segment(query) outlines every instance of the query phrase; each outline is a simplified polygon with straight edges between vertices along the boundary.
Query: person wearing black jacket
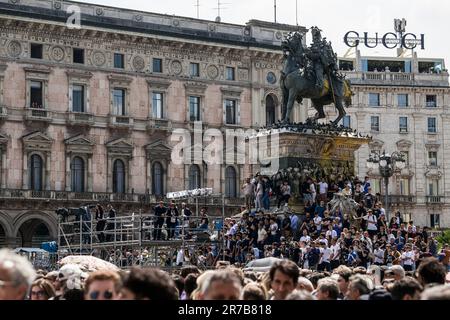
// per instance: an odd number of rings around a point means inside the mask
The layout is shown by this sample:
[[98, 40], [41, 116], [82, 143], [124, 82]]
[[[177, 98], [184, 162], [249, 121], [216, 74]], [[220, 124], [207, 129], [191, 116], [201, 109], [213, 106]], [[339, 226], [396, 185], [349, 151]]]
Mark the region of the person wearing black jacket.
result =
[[109, 242], [113, 241], [114, 237], [114, 230], [116, 225], [115, 222], [116, 216], [116, 212], [112, 205], [110, 204], [109, 203], [107, 207], [108, 213], [108, 222], [105, 229], [109, 231], [106, 236], [106, 241]]
[[174, 238], [175, 233], [175, 229], [177, 225], [178, 221], [178, 217], [179, 215], [178, 210], [173, 202], [171, 203], [170, 203], [169, 207], [166, 212], [166, 223], [168, 230], [168, 240]]
[[164, 218], [167, 211], [167, 209], [162, 201], [160, 201], [158, 207], [157, 205], [154, 209], [155, 218], [154, 223], [153, 240], [161, 240], [161, 233], [162, 227], [164, 223]]
[[106, 221], [104, 218], [104, 211], [103, 207], [99, 204], [97, 204], [96, 207], [96, 211], [95, 218], [97, 221], [96, 228], [97, 236], [100, 242], [104, 242], [105, 240], [105, 236], [104, 232], [106, 225]]

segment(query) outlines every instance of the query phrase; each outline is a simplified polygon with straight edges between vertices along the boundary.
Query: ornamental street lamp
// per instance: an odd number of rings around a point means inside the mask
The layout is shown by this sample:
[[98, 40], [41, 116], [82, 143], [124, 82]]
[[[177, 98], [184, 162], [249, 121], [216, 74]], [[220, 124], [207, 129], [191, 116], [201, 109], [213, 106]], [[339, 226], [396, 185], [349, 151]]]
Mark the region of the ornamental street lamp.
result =
[[385, 188], [385, 209], [387, 224], [390, 221], [388, 211], [388, 187], [389, 179], [393, 174], [396, 169], [401, 170], [405, 168], [406, 164], [403, 154], [398, 152], [394, 152], [391, 154], [386, 154], [384, 150], [382, 154], [376, 151], [372, 151], [367, 160], [367, 168], [374, 170], [378, 169], [380, 174], [384, 178]]

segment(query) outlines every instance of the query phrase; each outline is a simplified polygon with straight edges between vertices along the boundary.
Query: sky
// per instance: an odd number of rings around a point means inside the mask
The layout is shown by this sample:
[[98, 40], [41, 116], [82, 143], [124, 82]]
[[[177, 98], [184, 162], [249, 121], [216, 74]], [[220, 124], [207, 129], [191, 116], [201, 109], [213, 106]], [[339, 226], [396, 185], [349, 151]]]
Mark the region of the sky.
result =
[[[394, 32], [394, 18], [407, 19], [406, 31], [418, 35], [425, 34], [425, 50], [417, 50], [418, 57], [437, 58], [444, 58], [446, 62], [446, 68], [450, 67], [450, 37], [447, 32], [450, 28], [450, 1], [442, 0], [331, 0], [297, 0], [298, 7], [297, 14], [299, 25], [307, 27], [317, 26], [323, 30], [322, 35], [332, 42], [334, 50], [341, 56], [345, 54], [348, 48], [344, 43], [343, 39], [346, 32], [352, 30], [362, 33], [367, 31], [374, 36], [376, 31], [381, 36], [388, 32]], [[218, 14], [218, 0], [79, 0], [77, 1], [165, 14], [197, 18], [197, 1], [199, 4], [199, 18], [207, 20], [214, 20]], [[274, 22], [274, 0], [219, 0], [223, 3], [220, 16], [222, 22], [244, 24], [252, 19]], [[296, 25], [296, 0], [276, 0], [277, 6], [277, 22]], [[371, 56], [389, 56], [393, 57], [397, 54], [395, 49], [389, 50], [382, 48], [380, 44], [377, 48], [369, 49], [361, 46], [361, 54]], [[310, 34], [307, 39], [310, 43]]]

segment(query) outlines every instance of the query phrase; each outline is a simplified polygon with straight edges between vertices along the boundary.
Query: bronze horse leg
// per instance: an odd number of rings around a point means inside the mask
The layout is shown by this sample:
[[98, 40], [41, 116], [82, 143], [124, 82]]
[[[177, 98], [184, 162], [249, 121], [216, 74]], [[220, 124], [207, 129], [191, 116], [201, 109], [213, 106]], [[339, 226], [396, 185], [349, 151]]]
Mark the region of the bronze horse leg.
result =
[[293, 107], [294, 101], [295, 101], [297, 92], [295, 87], [294, 87], [289, 90], [289, 98], [287, 102], [286, 108], [286, 112], [285, 116], [283, 120], [284, 123], [289, 123], [290, 119], [289, 118], [289, 114], [290, 116]]
[[335, 106], [339, 113], [338, 117], [332, 122], [335, 125], [337, 125], [342, 118], [346, 115], [346, 112], [343, 105], [343, 97], [336, 97], [335, 95]]

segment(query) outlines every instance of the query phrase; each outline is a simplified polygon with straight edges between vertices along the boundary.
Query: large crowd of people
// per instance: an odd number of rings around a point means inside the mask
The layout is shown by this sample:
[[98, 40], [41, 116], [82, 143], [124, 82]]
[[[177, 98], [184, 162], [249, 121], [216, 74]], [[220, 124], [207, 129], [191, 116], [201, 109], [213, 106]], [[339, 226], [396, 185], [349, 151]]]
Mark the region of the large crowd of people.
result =
[[398, 264], [386, 269], [373, 265], [369, 268], [340, 265], [331, 272], [299, 268], [293, 260], [283, 259], [276, 262], [266, 271], [244, 271], [224, 261], [219, 261], [213, 270], [200, 271], [196, 266], [184, 267], [178, 271], [170, 274], [160, 269], [136, 267], [127, 270], [117, 271], [106, 269], [86, 273], [76, 264], [66, 264], [58, 270], [47, 273], [41, 270], [36, 271], [28, 260], [8, 249], [0, 249], [0, 300], [148, 300], [373, 300], [450, 300], [450, 278], [444, 264], [436, 258], [428, 257], [423, 259], [414, 273], [407, 271]]
[[[268, 299], [309, 300], [446, 299], [450, 299], [450, 249], [448, 244], [439, 244], [427, 227], [416, 226], [413, 221], [403, 221], [401, 213], [397, 210], [387, 222], [386, 212], [377, 196], [373, 195], [369, 179], [362, 181], [343, 181], [341, 185], [334, 186], [341, 195], [354, 199], [360, 206], [353, 212], [342, 212], [340, 207], [332, 208], [329, 203], [330, 197], [327, 183], [323, 180], [318, 183], [309, 178], [301, 188], [305, 214], [298, 214], [288, 209], [292, 190], [287, 181], [279, 185], [279, 190], [273, 193], [269, 178], [258, 177], [247, 180], [243, 186], [245, 202], [239, 215], [226, 218], [219, 226], [209, 219], [206, 208], [202, 208], [197, 223], [186, 203], [179, 208], [172, 202], [166, 207], [162, 201], [154, 209], [154, 216], [141, 222], [153, 226], [147, 236], [154, 240], [169, 240], [189, 236], [179, 229], [180, 225], [193, 230], [217, 230], [217, 241], [175, 249], [163, 258], [161, 265], [178, 267], [168, 272], [142, 264], [142, 257], [147, 250], [127, 251], [124, 258], [137, 258], [137, 263], [124, 263], [124, 271], [100, 270], [88, 274], [76, 265], [64, 265], [56, 271], [34, 270], [28, 260], [6, 249], [0, 250], [0, 299], [84, 299], [88, 300], [111, 299], [163, 299], [200, 300], [221, 299], [264, 300]], [[111, 241], [108, 229], [115, 226], [115, 211], [111, 205], [107, 207], [107, 218], [102, 206], [96, 206], [95, 218], [100, 241]], [[250, 261], [271, 262], [263, 268], [252, 268]]]

